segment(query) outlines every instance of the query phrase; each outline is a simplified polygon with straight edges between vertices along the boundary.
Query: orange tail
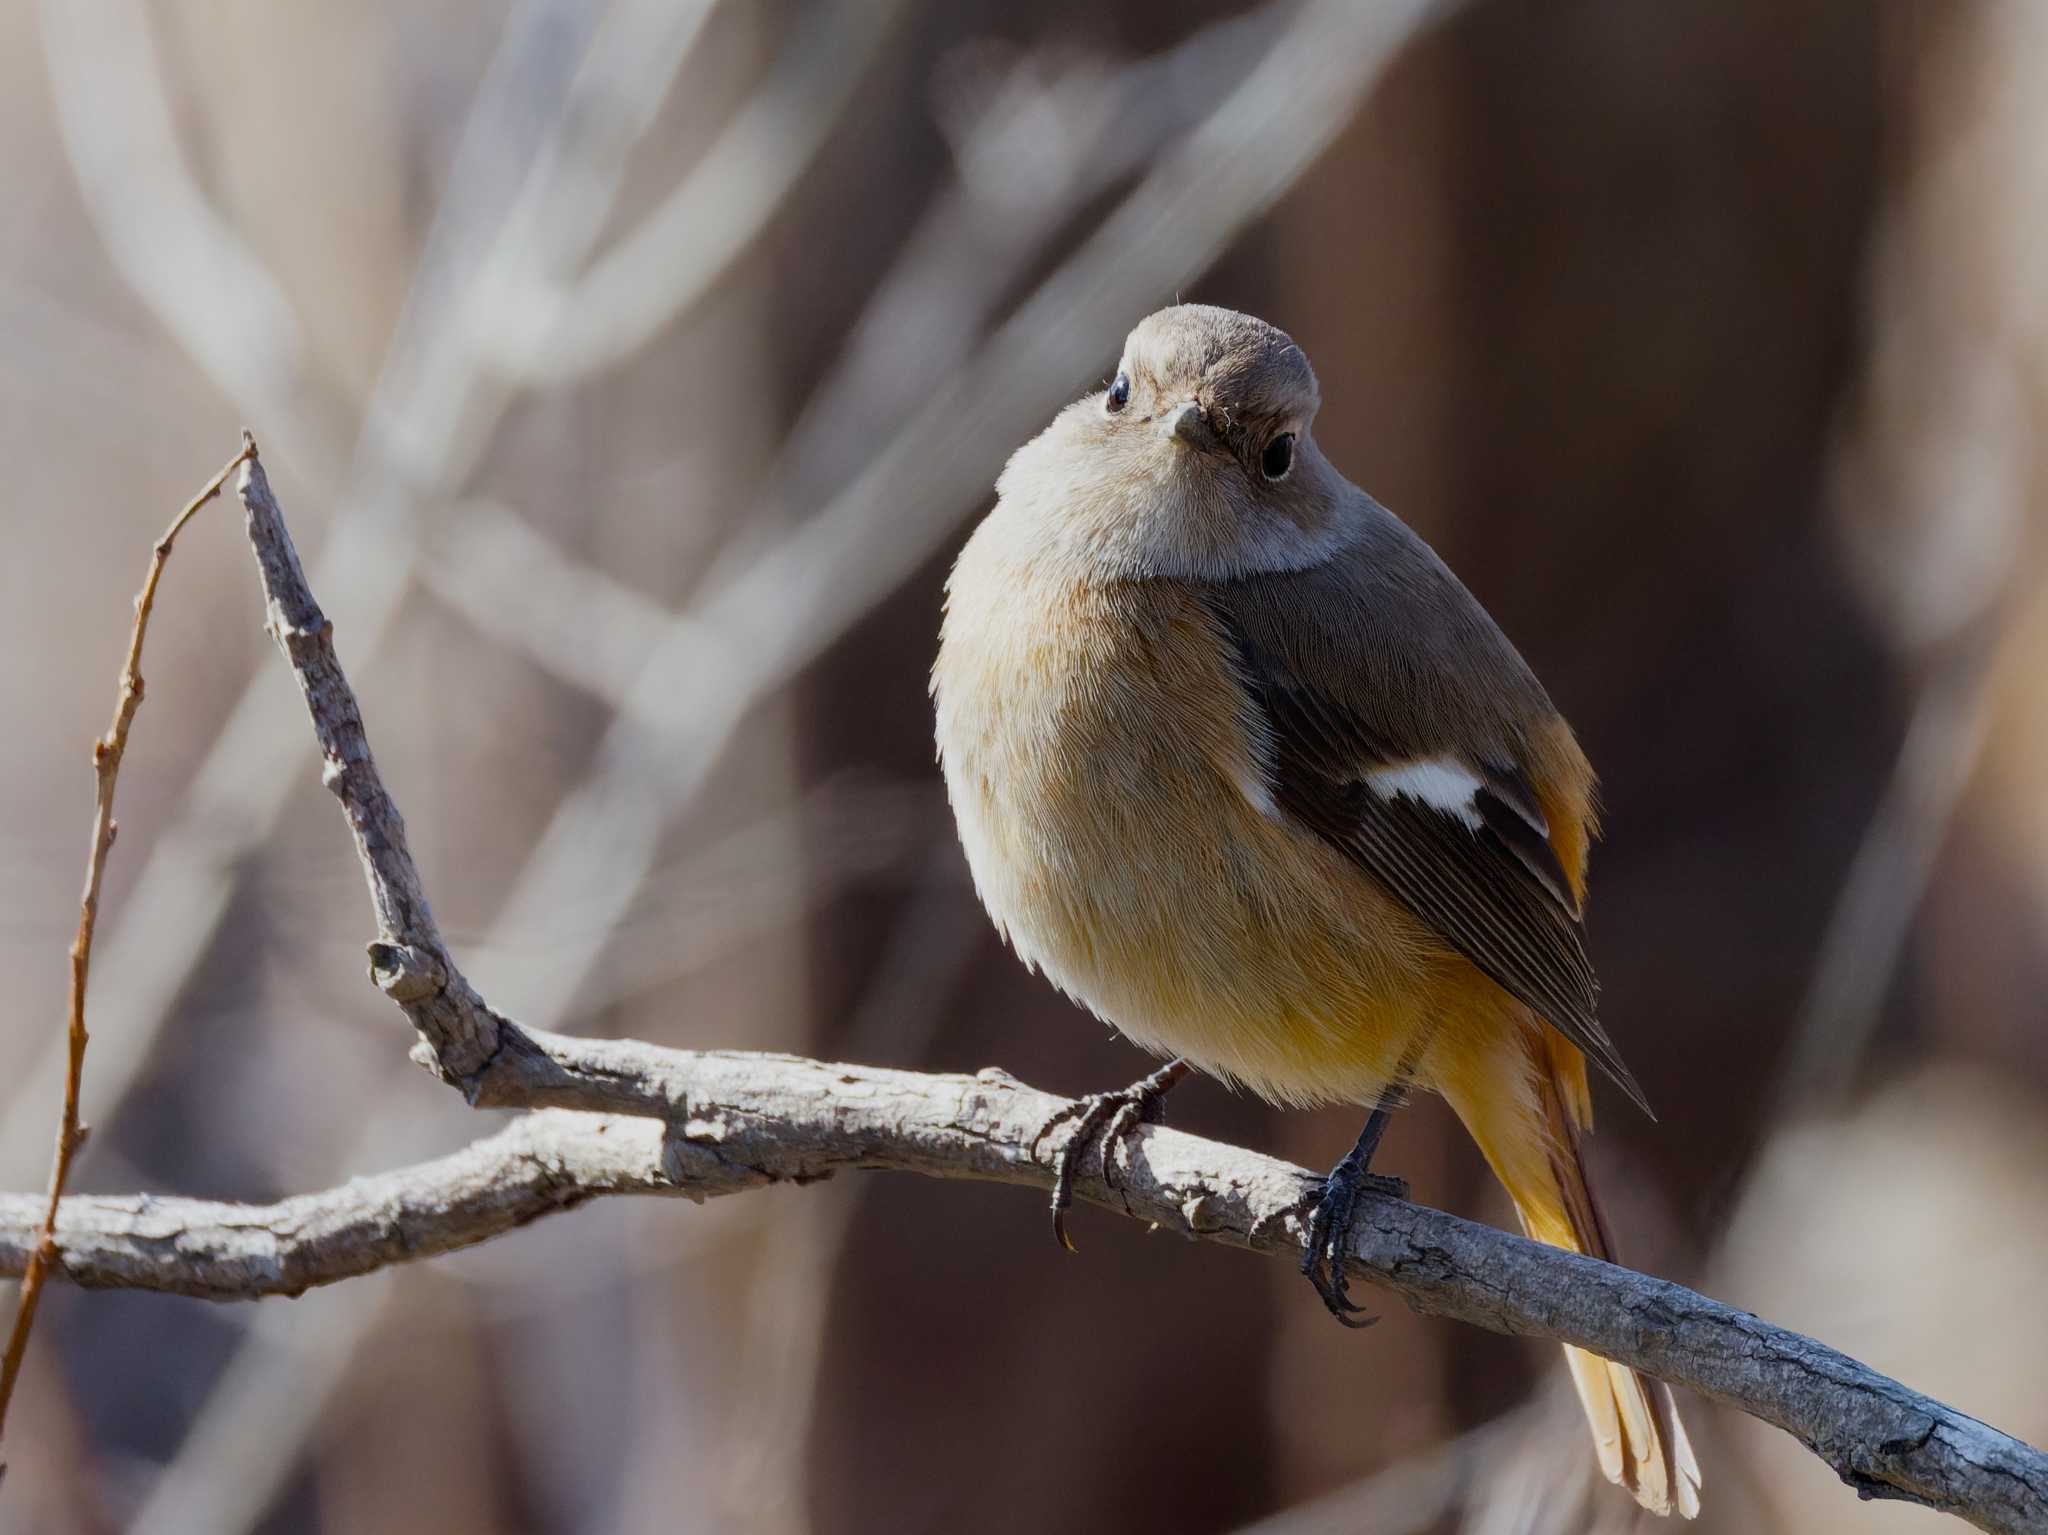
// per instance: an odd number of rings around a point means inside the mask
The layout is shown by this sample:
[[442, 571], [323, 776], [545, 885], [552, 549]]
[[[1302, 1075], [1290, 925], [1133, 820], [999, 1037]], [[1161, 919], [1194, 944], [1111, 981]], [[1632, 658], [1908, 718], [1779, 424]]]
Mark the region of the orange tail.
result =
[[[1467, 1059], [1465, 1069], [1447, 1074], [1441, 1088], [1514, 1201], [1526, 1234], [1536, 1241], [1611, 1260], [1612, 1246], [1586, 1180], [1579, 1142], [1592, 1121], [1585, 1060], [1577, 1048], [1550, 1029], [1539, 1025], [1540, 1033], [1522, 1032], [1533, 1047], [1518, 1062], [1513, 1051], [1496, 1051], [1486, 1066]], [[1591, 1427], [1601, 1470], [1653, 1514], [1697, 1517], [1701, 1474], [1667, 1386], [1640, 1377], [1634, 1370], [1566, 1344], [1564, 1353]]]

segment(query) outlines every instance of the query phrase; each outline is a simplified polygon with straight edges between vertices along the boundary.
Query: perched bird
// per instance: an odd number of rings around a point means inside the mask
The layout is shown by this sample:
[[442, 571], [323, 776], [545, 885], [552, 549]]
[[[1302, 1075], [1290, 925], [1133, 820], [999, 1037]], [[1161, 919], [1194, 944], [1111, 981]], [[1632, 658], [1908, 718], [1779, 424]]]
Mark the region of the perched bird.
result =
[[[1646, 1111], [1642, 1093], [1599, 1022], [1581, 923], [1588, 845], [1596, 829], [1594, 773], [1542, 686], [1487, 613], [1417, 534], [1333, 469], [1311, 434], [1320, 389], [1305, 353], [1272, 325], [1225, 309], [1184, 304], [1150, 315], [1132, 331], [1110, 387], [1070, 405], [1008, 461], [992, 509], [953, 567], [933, 685], [943, 774], [980, 898], [1021, 959], [1169, 1065], [1132, 1089], [1091, 1099], [1061, 1154], [1055, 1229], [1080, 1155], [1156, 1113], [1159, 1095], [1195, 1067], [1278, 1103], [1374, 1105], [1360, 1142], [1320, 1189], [1305, 1270], [1337, 1318], [1359, 1325], [1342, 1266], [1352, 1209], [1389, 1110], [1410, 1087], [1441, 1093], [1478, 1143], [1533, 1239], [1604, 1258], [1612, 1252], [1579, 1152], [1592, 1118], [1588, 1057]], [[1653, 1512], [1696, 1514], [1700, 1475], [1667, 1387], [1570, 1346], [1565, 1350], [1605, 1474]]]

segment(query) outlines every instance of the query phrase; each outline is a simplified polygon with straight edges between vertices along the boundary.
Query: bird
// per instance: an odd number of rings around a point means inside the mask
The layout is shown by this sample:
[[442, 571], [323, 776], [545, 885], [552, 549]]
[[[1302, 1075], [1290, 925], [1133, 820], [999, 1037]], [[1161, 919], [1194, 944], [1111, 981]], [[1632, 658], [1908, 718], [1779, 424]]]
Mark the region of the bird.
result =
[[[1596, 778], [1571, 729], [1505, 633], [1421, 537], [1332, 466], [1312, 432], [1321, 392], [1307, 354], [1280, 328], [1229, 309], [1184, 302], [1148, 315], [1129, 334], [1111, 382], [1068, 406], [1006, 462], [992, 507], [962, 547], [949, 576], [931, 685], [940, 768], [979, 899], [1023, 963], [1167, 1065], [1122, 1092], [1093, 1095], [1049, 1121], [1078, 1119], [1059, 1156], [1053, 1216], [1059, 1239], [1079, 1157], [1157, 1119], [1164, 1092], [1196, 1070], [1285, 1106], [1370, 1105], [1359, 1144], [1316, 1188], [1303, 1271], [1340, 1322], [1370, 1321], [1348, 1294], [1344, 1261], [1356, 1202], [1366, 1192], [1402, 1191], [1369, 1169], [1390, 1113], [1414, 1090], [1445, 1098], [1508, 1193], [1529, 1238], [1583, 1254], [1614, 1256], [1580, 1149], [1593, 1121], [1589, 1061], [1647, 1113], [1646, 1098], [1599, 1019], [1583, 924], [1589, 845], [1598, 833]], [[1568, 1344], [1564, 1350], [1604, 1474], [1652, 1512], [1696, 1516], [1701, 1473], [1667, 1385]]]

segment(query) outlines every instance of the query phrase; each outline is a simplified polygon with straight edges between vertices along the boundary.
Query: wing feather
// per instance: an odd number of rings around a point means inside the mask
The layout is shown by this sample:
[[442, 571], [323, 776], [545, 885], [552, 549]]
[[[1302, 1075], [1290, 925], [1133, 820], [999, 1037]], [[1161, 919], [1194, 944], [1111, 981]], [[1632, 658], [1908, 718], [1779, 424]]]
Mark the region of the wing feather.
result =
[[[1489, 719], [1478, 748], [1441, 738], [1455, 732], [1400, 730], [1386, 717], [1370, 718], [1356, 686], [1345, 696], [1309, 682], [1284, 654], [1289, 642], [1314, 643], [1325, 656], [1335, 648], [1327, 635], [1299, 638], [1256, 632], [1241, 584], [1210, 589], [1207, 604], [1233, 648], [1255, 717], [1251, 724], [1268, 788], [1282, 811], [1347, 856], [1478, 968], [1571, 1040], [1648, 1113], [1644, 1095], [1597, 1018], [1597, 981], [1586, 953], [1581, 907], [1550, 837], [1550, 827], [1516, 749], [1522, 742], [1511, 720]], [[1469, 808], [1446, 809], [1404, 792], [1376, 792], [1370, 781], [1375, 773], [1444, 761], [1469, 765], [1475, 788]], [[1547, 711], [1547, 702], [1531, 678], [1527, 686]]]

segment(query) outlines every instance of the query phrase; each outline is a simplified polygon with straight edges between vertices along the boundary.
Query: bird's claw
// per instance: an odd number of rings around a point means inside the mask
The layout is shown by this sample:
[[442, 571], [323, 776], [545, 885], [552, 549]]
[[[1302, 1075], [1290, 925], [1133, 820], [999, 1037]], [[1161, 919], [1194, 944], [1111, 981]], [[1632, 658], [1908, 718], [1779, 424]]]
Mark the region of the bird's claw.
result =
[[1065, 1214], [1072, 1201], [1074, 1183], [1091, 1146], [1100, 1145], [1104, 1181], [1113, 1189], [1122, 1189], [1116, 1153], [1118, 1147], [1142, 1126], [1161, 1122], [1165, 1093], [1190, 1071], [1185, 1064], [1176, 1060], [1139, 1082], [1120, 1090], [1092, 1095], [1065, 1105], [1046, 1119], [1030, 1142], [1029, 1153], [1035, 1160], [1040, 1145], [1055, 1128], [1071, 1120], [1078, 1121], [1054, 1157], [1055, 1181], [1050, 1202], [1054, 1236], [1068, 1252], [1078, 1251], [1067, 1232]]
[[1347, 1259], [1358, 1197], [1365, 1192], [1406, 1200], [1409, 1190], [1404, 1180], [1371, 1173], [1349, 1156], [1310, 1194], [1314, 1207], [1307, 1244], [1300, 1268], [1332, 1316], [1346, 1327], [1363, 1330], [1379, 1320], [1350, 1298]]

